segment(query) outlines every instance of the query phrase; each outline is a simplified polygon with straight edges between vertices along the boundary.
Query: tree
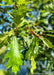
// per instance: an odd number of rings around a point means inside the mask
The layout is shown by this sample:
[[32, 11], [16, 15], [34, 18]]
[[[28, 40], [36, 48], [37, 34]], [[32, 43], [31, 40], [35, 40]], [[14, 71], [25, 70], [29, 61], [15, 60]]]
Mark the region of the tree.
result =
[[[4, 12], [3, 11], [7, 13], [10, 16], [11, 20], [12, 21], [8, 21], [6, 18], [8, 17], [4, 18], [6, 19], [2, 18], [0, 24], [4, 23], [5, 21], [9, 23], [11, 25], [7, 25], [6, 29], [4, 30], [5, 31], [1, 30], [2, 34], [0, 34], [0, 55], [2, 55], [7, 49], [7, 52], [8, 53], [4, 54], [4, 59], [6, 60], [7, 58], [7, 62], [6, 66], [8, 70], [11, 66], [12, 70], [12, 73], [13, 71], [16, 75], [17, 71], [21, 70], [20, 69], [20, 66], [24, 64], [23, 61], [26, 60], [26, 61], [30, 60], [31, 62], [31, 66], [32, 66], [30, 70], [30, 71], [33, 75], [33, 70], [36, 69], [36, 65], [37, 65], [35, 61], [36, 59], [36, 62], [39, 58], [39, 60], [43, 58], [44, 60], [46, 56], [46, 58], [50, 61], [51, 60], [53, 64], [53, 60], [54, 60], [52, 56], [50, 54], [50, 50], [51, 52], [50, 48], [51, 49], [54, 50], [54, 45], [53, 47], [54, 42], [53, 44], [54, 34], [53, 36], [54, 30], [52, 28], [54, 24], [54, 12], [53, 8], [54, 0], [49, 0], [51, 1], [47, 0], [1, 0], [4, 1], [5, 4], [2, 4], [1, 2], [0, 6], [4, 6], [7, 8], [4, 8], [0, 7], [2, 9], [1, 12], [0, 13]], [[9, 9], [12, 11], [10, 12], [8, 11], [8, 5], [9, 7]], [[47, 27], [51, 26], [51, 30]], [[47, 67], [47, 68], [51, 66], [49, 66], [49, 61]], [[9, 47], [10, 49], [9, 51], [8, 49]], [[9, 28], [7, 31], [8, 26]]]

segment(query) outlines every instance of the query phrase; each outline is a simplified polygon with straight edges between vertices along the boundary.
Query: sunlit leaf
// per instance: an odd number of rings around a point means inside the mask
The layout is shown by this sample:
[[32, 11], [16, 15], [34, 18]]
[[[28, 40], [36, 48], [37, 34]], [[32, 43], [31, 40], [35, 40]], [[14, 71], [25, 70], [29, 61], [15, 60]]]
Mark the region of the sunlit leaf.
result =
[[33, 74], [33, 70], [36, 69], [36, 63], [33, 56], [32, 56], [30, 60], [31, 60], [31, 65], [32, 67], [30, 71], [32, 75]]
[[0, 55], [6, 52], [7, 49], [6, 46], [2, 46], [4, 47], [0, 48]]
[[7, 4], [12, 5], [14, 3], [13, 0], [2, 0]]
[[11, 67], [12, 67], [12, 72], [17, 73], [18, 70], [19, 72], [19, 68], [21, 64], [22, 66], [23, 62], [22, 60], [23, 56], [20, 51], [20, 47], [19, 49], [20, 46], [18, 42], [16, 37], [14, 36], [11, 41], [10, 46], [9, 44], [10, 50], [10, 52], [9, 50], [5, 56], [6, 60], [8, 57], [9, 59], [6, 66], [7, 68], [7, 69]]

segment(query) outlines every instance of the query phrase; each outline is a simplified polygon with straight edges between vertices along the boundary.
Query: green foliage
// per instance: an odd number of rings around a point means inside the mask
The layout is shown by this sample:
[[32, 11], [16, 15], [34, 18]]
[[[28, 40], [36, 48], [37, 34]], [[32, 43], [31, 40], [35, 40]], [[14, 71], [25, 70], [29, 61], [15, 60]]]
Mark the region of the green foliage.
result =
[[16, 1], [19, 6], [26, 3], [24, 2], [27, 0], [16, 0]]
[[39, 43], [38, 45], [39, 41], [38, 43], [38, 38], [33, 38], [33, 39], [30, 45], [29, 49], [26, 53], [25, 57], [27, 58], [25, 59], [29, 59], [28, 60], [32, 58], [30, 57], [35, 57], [33, 58], [37, 57], [37, 55], [39, 48]]
[[[11, 0], [1, 0], [4, 1], [4, 4], [1, 4], [0, 2], [0, 6], [4, 6], [5, 8], [0, 7], [1, 8], [0, 11], [1, 9], [0, 13], [4, 12], [7, 13], [11, 20], [11, 22], [10, 22], [7, 20], [7, 16], [5, 17], [4, 18], [2, 14], [0, 15], [1, 17], [0, 24], [3, 24], [6, 22], [6, 21], [11, 24], [8, 27], [8, 25], [7, 23], [8, 28], [7, 29], [7, 26], [5, 30], [1, 29], [3, 30], [1, 30], [2, 34], [0, 34], [0, 54], [2, 54], [6, 52], [6, 49], [7, 51], [9, 47], [10, 49], [4, 56], [6, 61], [6, 59], [8, 60], [6, 65], [7, 69], [12, 68], [12, 73], [13, 71], [16, 75], [17, 71], [21, 70], [20, 69], [20, 66], [23, 65], [23, 61], [25, 60], [29, 61], [27, 60], [31, 60], [31, 64], [32, 68], [31, 69], [31, 73], [33, 73], [33, 70], [36, 69], [36, 64], [35, 59], [38, 60], [43, 58], [43, 59], [47, 58], [47, 60], [49, 60], [53, 62], [53, 58], [54, 57], [50, 56], [50, 52], [51, 50], [49, 49], [53, 49], [54, 51], [54, 44], [53, 42], [54, 38], [53, 40], [54, 36], [54, 29], [53, 31], [54, 25], [53, 27], [54, 23], [54, 0], [13, 0], [15, 1]], [[8, 6], [10, 7], [12, 4], [11, 12], [7, 10], [9, 9]], [[52, 29], [51, 31], [49, 28], [48, 28], [51, 24]], [[47, 68], [49, 68], [49, 64], [48, 62]], [[9, 29], [7, 33], [7, 30], [9, 27], [10, 29]], [[3, 25], [3, 29], [4, 28], [4, 25]]]
[[2, 0], [7, 4], [8, 2], [9, 5], [13, 4], [13, 0]]

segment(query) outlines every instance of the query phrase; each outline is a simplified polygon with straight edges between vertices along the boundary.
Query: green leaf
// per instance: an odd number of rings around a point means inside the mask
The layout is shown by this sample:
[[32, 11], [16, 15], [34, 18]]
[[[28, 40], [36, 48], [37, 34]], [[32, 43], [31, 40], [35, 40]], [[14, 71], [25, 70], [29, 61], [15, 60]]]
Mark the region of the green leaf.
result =
[[25, 56], [28, 61], [32, 56], [35, 57], [36, 57], [39, 49], [38, 38], [34, 37], [32, 40], [32, 41], [28, 50], [29, 51], [27, 51]]
[[13, 0], [2, 0], [7, 4], [12, 5], [14, 3]]
[[29, 47], [32, 41], [33, 40], [28, 37], [30, 36], [26, 36], [25, 38], [24, 36], [24, 41], [28, 44], [28, 48]]
[[2, 33], [0, 36], [0, 48], [4, 45], [6, 45], [7, 47], [8, 42], [8, 38], [13, 35], [14, 35], [14, 34], [13, 30], [12, 30], [8, 32], [4, 32], [4, 36]]
[[41, 36], [40, 37], [40, 38], [43, 42], [48, 48], [53, 48], [53, 45], [52, 44], [48, 39]]
[[45, 17], [49, 15], [50, 13], [51, 12], [46, 12], [41, 15], [44, 17]]
[[54, 37], [54, 35], [50, 34], [44, 34], [47, 36]]
[[0, 55], [4, 53], [7, 49], [5, 45], [1, 48], [0, 49]]
[[32, 67], [30, 71], [31, 71], [31, 74], [33, 74], [33, 70], [36, 69], [36, 63], [33, 56], [31, 58], [31, 65]]
[[16, 0], [17, 4], [20, 5], [25, 4], [25, 0]]
[[41, 11], [41, 16], [44, 17], [48, 16], [50, 13], [49, 11], [41, 10], [40, 13]]
[[0, 37], [0, 43], [1, 43], [9, 36], [7, 35], [2, 36], [4, 37]]
[[48, 20], [44, 19], [42, 19], [41, 18], [40, 23], [48, 24]]
[[5, 45], [7, 45], [8, 41], [8, 35], [1, 35], [0, 40], [0, 48]]
[[49, 30], [43, 32], [51, 33], [54, 33], [54, 30], [51, 31]]
[[44, 0], [45, 3], [53, 1], [51, 0]]
[[17, 71], [19, 71], [19, 68], [21, 64], [22, 66], [23, 62], [22, 60], [23, 56], [20, 51], [20, 46], [16, 37], [17, 36], [13, 36], [13, 37], [9, 46], [10, 47], [10, 51], [6, 53], [8, 54], [5, 55], [5, 59], [9, 58], [9, 59], [6, 66], [7, 68], [7, 69], [11, 67], [12, 67], [12, 73], [13, 71], [16, 75]]
[[28, 58], [28, 61], [31, 57], [32, 56], [34, 55], [34, 50], [35, 46], [34, 48], [36, 42], [33, 42], [36, 40], [33, 38], [28, 51], [27, 51], [25, 56], [27, 60]]

